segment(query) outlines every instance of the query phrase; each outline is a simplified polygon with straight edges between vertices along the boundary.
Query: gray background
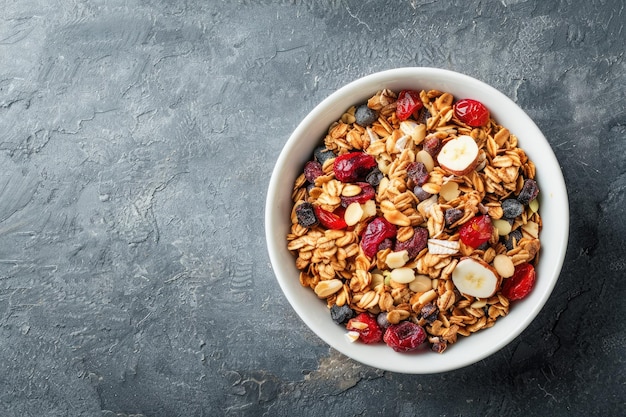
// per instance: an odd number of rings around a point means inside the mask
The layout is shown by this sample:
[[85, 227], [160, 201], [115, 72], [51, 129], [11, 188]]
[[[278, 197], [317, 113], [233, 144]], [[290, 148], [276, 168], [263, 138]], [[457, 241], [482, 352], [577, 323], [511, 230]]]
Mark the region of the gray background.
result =
[[[615, 416], [625, 404], [625, 311], [626, 65], [626, 14], [622, 0], [381, 1], [343, 0], [182, 1], [150, 0], [83, 1], [0, 1], [0, 415], [5, 416], [353, 416], [515, 416]], [[355, 363], [326, 346], [295, 315], [275, 281], [266, 252], [263, 224], [265, 192], [275, 160], [292, 130], [315, 105], [343, 84], [373, 72], [400, 66], [433, 66], [459, 71], [489, 83], [517, 102], [539, 124], [559, 159], [570, 194], [571, 238], [563, 271], [551, 299], [530, 327], [503, 350], [473, 366], [440, 375], [411, 376], [384, 372]]]

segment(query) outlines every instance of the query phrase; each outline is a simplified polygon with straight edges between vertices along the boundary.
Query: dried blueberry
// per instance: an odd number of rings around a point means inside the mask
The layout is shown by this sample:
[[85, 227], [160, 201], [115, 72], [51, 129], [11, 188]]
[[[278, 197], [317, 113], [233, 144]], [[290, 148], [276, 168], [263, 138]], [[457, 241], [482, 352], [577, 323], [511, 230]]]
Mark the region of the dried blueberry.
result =
[[377, 187], [384, 176], [384, 174], [380, 171], [378, 167], [374, 167], [371, 172], [367, 175], [366, 180], [373, 188]]
[[354, 311], [347, 305], [339, 306], [335, 304], [331, 307], [330, 312], [332, 320], [337, 324], [346, 324], [350, 319], [354, 317]]
[[382, 312], [377, 315], [377, 322], [379, 326], [383, 329], [389, 328], [388, 327], [392, 324], [388, 321], [387, 317], [387, 313], [386, 312]]
[[503, 242], [507, 250], [509, 251], [515, 248], [517, 244], [522, 237], [522, 233], [519, 229], [515, 229], [508, 234], [507, 237], [503, 238]]
[[417, 198], [420, 202], [425, 200], [431, 197], [433, 195], [423, 190], [424, 189], [420, 186], [415, 186], [413, 192]]
[[503, 211], [503, 217], [509, 219], [513, 219], [519, 216], [523, 213], [523, 205], [518, 200], [514, 199], [507, 199], [501, 202], [501, 207]]
[[464, 211], [456, 208], [450, 208], [445, 211], [444, 215], [445, 223], [446, 227], [449, 227], [456, 222], [462, 218], [464, 214]]
[[334, 159], [336, 156], [332, 151], [328, 149], [324, 146], [320, 146], [314, 149], [314, 156], [317, 161], [322, 165], [324, 165], [326, 161], [330, 159]]
[[298, 222], [302, 227], [311, 227], [318, 224], [318, 220], [315, 214], [314, 207], [310, 202], [304, 202], [296, 207], [296, 214]]
[[424, 163], [420, 162], [413, 162], [408, 165], [407, 170], [407, 177], [415, 183], [413, 184], [420, 186], [424, 184], [429, 179], [429, 174], [427, 169]]
[[378, 119], [378, 115], [376, 111], [370, 108], [365, 104], [359, 106], [356, 110], [355, 115], [356, 123], [361, 126], [365, 127], [370, 125], [374, 123]]
[[537, 197], [539, 190], [537, 183], [531, 179], [525, 179], [522, 189], [519, 194], [517, 198], [521, 204], [526, 205]]

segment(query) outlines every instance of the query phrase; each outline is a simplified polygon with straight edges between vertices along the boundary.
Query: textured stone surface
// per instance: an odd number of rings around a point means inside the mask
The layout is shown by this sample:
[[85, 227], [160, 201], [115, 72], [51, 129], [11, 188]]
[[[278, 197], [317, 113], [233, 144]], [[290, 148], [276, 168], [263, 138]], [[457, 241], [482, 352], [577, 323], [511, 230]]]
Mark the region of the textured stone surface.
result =
[[[171, 1], [164, 0], [64, 1], [1, 1], [0, 32], [0, 325], [0, 416], [242, 416], [395, 415], [468, 416], [618, 415], [625, 403], [625, 299], [626, 81], [626, 14], [622, 0], [376, 1], [347, 0]], [[529, 328], [503, 350], [474, 366], [442, 375], [414, 376], [384, 372], [352, 362], [326, 346], [297, 319], [273, 277], [264, 243], [263, 204], [269, 176], [282, 145], [302, 117], [337, 87], [371, 72], [401, 66], [434, 66], [460, 71], [494, 85], [524, 108], [546, 134], [562, 166], [571, 198], [571, 239], [564, 269], [550, 301]]]

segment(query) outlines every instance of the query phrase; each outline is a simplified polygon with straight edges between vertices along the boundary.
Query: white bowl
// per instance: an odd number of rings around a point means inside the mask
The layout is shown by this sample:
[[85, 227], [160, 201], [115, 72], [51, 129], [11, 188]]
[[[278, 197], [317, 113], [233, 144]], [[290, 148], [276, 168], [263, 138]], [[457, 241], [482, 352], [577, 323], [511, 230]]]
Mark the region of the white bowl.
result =
[[[569, 213], [567, 192], [559, 164], [549, 144], [537, 126], [513, 101], [492, 87], [471, 77], [447, 70], [431, 68], [401, 68], [376, 73], [356, 80], [336, 91], [314, 108], [297, 127], [286, 143], [276, 163], [269, 185], [266, 203], [265, 222], [266, 237], [271, 263], [280, 286], [293, 308], [310, 329], [329, 345], [343, 354], [361, 363], [381, 369], [400, 373], [425, 374], [454, 370], [477, 362], [501, 349], [521, 333], [537, 315], [548, 299], [558, 279], [566, 251], [569, 228]], [[441, 354], [428, 351], [415, 354], [397, 353], [385, 344], [368, 345], [357, 342], [351, 343], [345, 337], [346, 329], [332, 321], [325, 303], [316, 296], [312, 290], [301, 286], [293, 255], [287, 249], [286, 237], [290, 229], [291, 196], [294, 180], [302, 171], [304, 163], [311, 158], [314, 147], [320, 144], [330, 124], [338, 119], [350, 106], [362, 103], [384, 87], [398, 92], [402, 89], [435, 89], [451, 93], [457, 98], [473, 98], [485, 104], [497, 122], [506, 127], [518, 137], [519, 144], [535, 164], [540, 192], [540, 212], [544, 226], [540, 236], [542, 245], [537, 272], [537, 280], [533, 290], [525, 299], [514, 302], [507, 317], [499, 318], [493, 327], [475, 333], [468, 337], [462, 337]]]

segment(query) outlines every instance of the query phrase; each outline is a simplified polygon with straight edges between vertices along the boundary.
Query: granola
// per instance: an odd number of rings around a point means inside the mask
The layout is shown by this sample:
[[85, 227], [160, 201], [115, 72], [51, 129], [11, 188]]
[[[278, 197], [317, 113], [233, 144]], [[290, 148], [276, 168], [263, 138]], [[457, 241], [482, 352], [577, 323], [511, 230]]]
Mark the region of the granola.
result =
[[[528, 180], [534, 182], [536, 167], [518, 145], [516, 136], [490, 116], [478, 127], [455, 112], [456, 99], [449, 93], [432, 90], [412, 91], [419, 100], [414, 111], [403, 104], [400, 115], [397, 92], [386, 89], [378, 92], [367, 101], [367, 113], [351, 106], [329, 129], [323, 140], [323, 152], [333, 151], [331, 157], [319, 162], [319, 173], [314, 178], [303, 173], [295, 180], [292, 196], [291, 229], [287, 237], [287, 248], [293, 253], [301, 284], [312, 289], [317, 296], [325, 301], [329, 309], [348, 306], [355, 314], [370, 313], [385, 328], [408, 320], [424, 328], [432, 350], [440, 353], [460, 338], [493, 326], [497, 319], [508, 314], [511, 301], [502, 288], [514, 279], [515, 268], [520, 265], [536, 265], [541, 245], [539, 235], [542, 225], [536, 198], [538, 190], [528, 188]], [[348, 181], [337, 179], [336, 159], [349, 159], [353, 154], [374, 164]], [[482, 285], [494, 285], [481, 293], [467, 288], [477, 283], [463, 282], [465, 273], [488, 276]], [[315, 212], [316, 222], [305, 227], [299, 222], [298, 210], [304, 211], [304, 205]], [[377, 240], [369, 229], [375, 218], [387, 237]], [[476, 235], [476, 227], [483, 227], [486, 234], [481, 239], [467, 238], [467, 233]], [[364, 326], [352, 323], [350, 338], [355, 341], [354, 330]], [[371, 119], [364, 122], [358, 118], [365, 113]], [[518, 207], [506, 200], [514, 200], [522, 208], [518, 215]]]

